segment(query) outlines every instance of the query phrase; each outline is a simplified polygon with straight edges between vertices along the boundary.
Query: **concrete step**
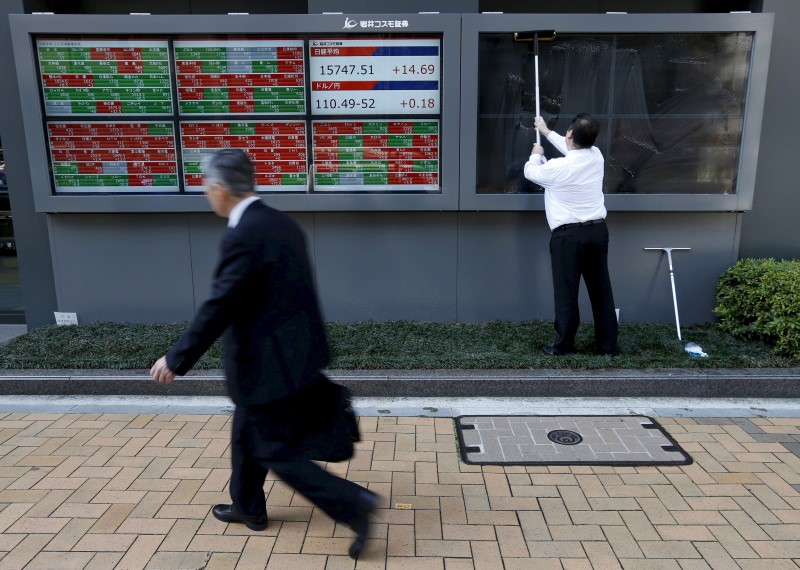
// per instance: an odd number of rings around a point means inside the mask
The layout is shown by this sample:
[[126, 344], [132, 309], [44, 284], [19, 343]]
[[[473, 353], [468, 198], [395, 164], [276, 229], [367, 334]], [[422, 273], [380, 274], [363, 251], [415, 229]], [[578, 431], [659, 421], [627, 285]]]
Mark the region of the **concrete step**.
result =
[[[800, 368], [776, 369], [746, 369], [550, 370], [425, 370], [327, 371], [332, 379], [349, 387], [357, 397], [660, 397], [800, 398]], [[194, 372], [166, 386], [154, 383], [146, 371], [74, 370], [0, 370], [0, 395], [104, 395], [225, 396], [224, 376], [220, 370]]]

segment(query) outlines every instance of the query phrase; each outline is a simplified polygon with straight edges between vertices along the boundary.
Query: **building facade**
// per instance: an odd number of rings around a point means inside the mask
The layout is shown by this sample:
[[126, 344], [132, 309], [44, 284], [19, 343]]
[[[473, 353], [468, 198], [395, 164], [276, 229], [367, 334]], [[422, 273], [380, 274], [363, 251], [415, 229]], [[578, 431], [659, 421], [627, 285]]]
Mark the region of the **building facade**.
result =
[[175, 322], [189, 319], [207, 295], [223, 224], [205, 204], [196, 165], [215, 147], [244, 145], [261, 165], [259, 185], [266, 202], [289, 212], [306, 231], [325, 316], [331, 321], [400, 320], [468, 321], [550, 319], [553, 306], [542, 192], [520, 178], [532, 139], [530, 125], [535, 112], [533, 45], [514, 41], [514, 31], [556, 29], [556, 41], [539, 43], [541, 113], [561, 131], [575, 113], [588, 110], [600, 118], [604, 129], [598, 144], [605, 153], [611, 273], [621, 320], [672, 322], [673, 304], [665, 256], [647, 247], [690, 247], [674, 255], [681, 319], [685, 324], [712, 321], [716, 281], [721, 272], [742, 256], [798, 257], [800, 239], [792, 216], [800, 201], [782, 161], [792, 133], [790, 104], [800, 92], [790, 55], [797, 41], [790, 28], [800, 13], [792, 0], [726, 3], [724, 14], [713, 1], [654, 2], [646, 14], [633, 1], [570, 3], [571, 13], [551, 14], [544, 2], [309, 2], [301, 15], [297, 3], [227, 2], [55, 2], [12, 2], [0, 19], [4, 52], [0, 93], [4, 108], [18, 110], [0, 118], [25, 318], [30, 328], [54, 323], [53, 311], [77, 313], [79, 321]]

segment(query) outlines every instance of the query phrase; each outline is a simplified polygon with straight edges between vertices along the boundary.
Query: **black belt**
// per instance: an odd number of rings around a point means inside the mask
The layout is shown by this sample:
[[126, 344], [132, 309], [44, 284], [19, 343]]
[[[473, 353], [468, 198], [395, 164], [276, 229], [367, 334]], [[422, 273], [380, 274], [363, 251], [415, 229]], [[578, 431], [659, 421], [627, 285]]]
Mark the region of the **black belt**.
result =
[[563, 224], [555, 228], [553, 231], [554, 232], [558, 230], [577, 227], [588, 226], [596, 224], [604, 223], [606, 221], [602, 219], [598, 219], [581, 222]]

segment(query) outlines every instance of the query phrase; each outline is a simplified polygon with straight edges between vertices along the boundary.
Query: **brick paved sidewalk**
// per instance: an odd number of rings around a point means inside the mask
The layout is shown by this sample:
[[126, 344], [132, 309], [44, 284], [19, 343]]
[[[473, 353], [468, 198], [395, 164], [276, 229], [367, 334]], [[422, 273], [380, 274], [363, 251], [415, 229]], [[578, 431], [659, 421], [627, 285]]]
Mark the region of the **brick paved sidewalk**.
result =
[[375, 537], [356, 564], [345, 555], [352, 535], [278, 481], [267, 481], [270, 528], [259, 533], [219, 522], [209, 514], [212, 504], [227, 501], [229, 416], [216, 415], [27, 414], [0, 413], [0, 568], [86, 569], [377, 568], [515, 569], [712, 568], [800, 568], [800, 419], [659, 419], [697, 463], [682, 467], [479, 467], [460, 463], [452, 420], [439, 418], [365, 417], [360, 420], [364, 438], [351, 462], [328, 466], [335, 472], [367, 485], [386, 499], [374, 525]]

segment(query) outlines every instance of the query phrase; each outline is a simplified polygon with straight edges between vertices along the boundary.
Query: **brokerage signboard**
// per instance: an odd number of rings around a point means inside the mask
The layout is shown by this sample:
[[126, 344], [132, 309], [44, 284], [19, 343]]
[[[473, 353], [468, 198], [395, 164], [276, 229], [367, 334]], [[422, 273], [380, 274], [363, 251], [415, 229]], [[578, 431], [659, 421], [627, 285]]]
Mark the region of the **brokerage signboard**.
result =
[[212, 40], [180, 40], [174, 42], [175, 59], [180, 113], [205, 115], [218, 114], [305, 114], [305, 80], [303, 40], [266, 40], [252, 39], [234, 40], [216, 39]]
[[329, 39], [311, 39], [309, 43], [310, 55], [311, 113], [315, 115], [370, 115], [379, 114], [398, 115], [440, 114], [441, 40], [437, 38], [390, 39], [382, 38], [362, 38], [356, 39], [333, 38]]
[[184, 179], [186, 191], [202, 191], [204, 187], [202, 169], [205, 158], [221, 148], [241, 148], [247, 152], [255, 166], [257, 191], [306, 191], [308, 184], [307, 146], [305, 121], [250, 121], [238, 122], [199, 121], [180, 124]]
[[159, 40], [39, 39], [36, 43], [39, 65], [39, 75], [43, 93], [46, 115], [85, 115], [89, 114], [156, 115], [172, 115], [172, 102], [168, 42]]
[[51, 161], [56, 193], [130, 193], [175, 192], [179, 191], [174, 130], [172, 122], [92, 122], [88, 123], [70, 122], [48, 122], [47, 127]]

